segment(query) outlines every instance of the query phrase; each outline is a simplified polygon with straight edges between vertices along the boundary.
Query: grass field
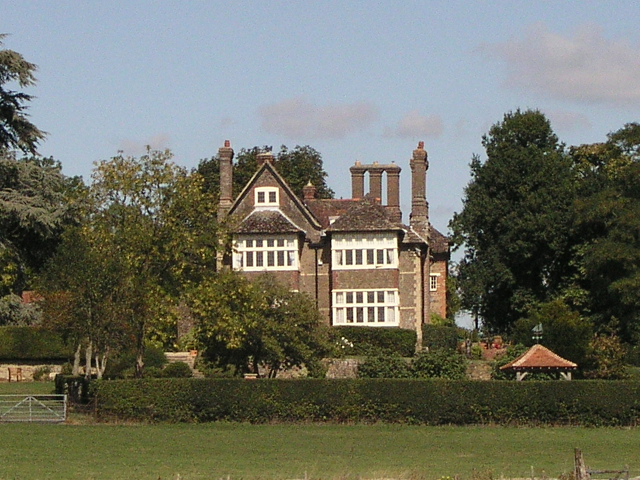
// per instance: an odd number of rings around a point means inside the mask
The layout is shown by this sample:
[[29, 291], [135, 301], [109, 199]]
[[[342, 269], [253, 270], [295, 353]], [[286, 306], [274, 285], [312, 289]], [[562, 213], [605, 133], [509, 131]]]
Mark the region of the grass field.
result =
[[54, 393], [55, 387], [53, 382], [2, 382], [0, 385], [0, 394], [8, 395], [9, 394], [49, 394]]
[[582, 447], [588, 466], [600, 469], [621, 468], [628, 463], [632, 475], [640, 475], [640, 429], [531, 428], [479, 427], [426, 427], [387, 425], [257, 425], [235, 424], [169, 425], [110, 425], [102, 424], [30, 425], [0, 424], [0, 479], [191, 479], [304, 478], [418, 478], [435, 479], [445, 475], [472, 479], [474, 468], [482, 479], [505, 477], [530, 477], [532, 465], [536, 476], [554, 476], [573, 470], [573, 447]]

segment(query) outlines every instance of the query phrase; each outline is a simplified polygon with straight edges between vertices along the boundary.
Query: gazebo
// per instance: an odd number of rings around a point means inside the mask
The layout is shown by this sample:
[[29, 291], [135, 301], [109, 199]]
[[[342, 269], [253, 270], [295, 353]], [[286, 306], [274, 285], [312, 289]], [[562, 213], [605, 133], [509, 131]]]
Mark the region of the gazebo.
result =
[[559, 372], [562, 379], [567, 380], [571, 380], [571, 372], [577, 369], [577, 364], [565, 359], [561, 357], [542, 345], [536, 344], [522, 355], [500, 368], [501, 370], [510, 371], [516, 371], [516, 381], [522, 381], [529, 372]]

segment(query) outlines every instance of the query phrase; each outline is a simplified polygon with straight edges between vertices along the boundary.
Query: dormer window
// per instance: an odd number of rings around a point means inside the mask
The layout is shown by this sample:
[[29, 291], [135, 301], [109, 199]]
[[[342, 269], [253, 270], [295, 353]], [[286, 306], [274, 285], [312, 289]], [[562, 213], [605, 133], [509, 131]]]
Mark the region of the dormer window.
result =
[[275, 206], [279, 206], [279, 189], [276, 187], [259, 187], [255, 189], [255, 207], [266, 206], [272, 207]]

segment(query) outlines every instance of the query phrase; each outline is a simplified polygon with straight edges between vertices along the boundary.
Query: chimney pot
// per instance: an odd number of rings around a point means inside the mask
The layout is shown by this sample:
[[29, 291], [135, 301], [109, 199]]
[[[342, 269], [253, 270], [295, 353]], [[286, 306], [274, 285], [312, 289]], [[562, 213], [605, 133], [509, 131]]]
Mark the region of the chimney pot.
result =
[[225, 140], [224, 143], [224, 147], [228, 148], [229, 146], [230, 148], [230, 142], [229, 140]]
[[424, 141], [419, 141], [418, 144], [418, 149], [424, 149]]

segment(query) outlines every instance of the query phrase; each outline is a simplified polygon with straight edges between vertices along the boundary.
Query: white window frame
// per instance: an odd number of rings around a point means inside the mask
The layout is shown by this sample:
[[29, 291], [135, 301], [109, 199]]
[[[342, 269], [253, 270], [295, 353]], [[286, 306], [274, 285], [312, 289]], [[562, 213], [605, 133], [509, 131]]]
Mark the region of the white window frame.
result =
[[273, 207], [277, 207], [280, 205], [279, 200], [279, 188], [275, 187], [256, 187], [254, 190], [254, 204], [256, 208], [263, 207], [271, 208]]
[[333, 233], [331, 239], [332, 261], [332, 270], [381, 269], [398, 269], [398, 238], [396, 234], [389, 232], [387, 233], [367, 233], [347, 234]]
[[240, 271], [289, 271], [298, 270], [299, 263], [298, 258], [298, 238], [296, 234], [284, 235], [273, 235], [247, 234], [234, 237], [233, 269]]
[[429, 279], [429, 289], [432, 293], [438, 290], [439, 283], [439, 277], [442, 275], [439, 273], [431, 273]]
[[368, 289], [333, 290], [332, 295], [332, 326], [361, 326], [378, 327], [399, 326], [399, 293], [397, 289], [389, 288], [374, 288]]

